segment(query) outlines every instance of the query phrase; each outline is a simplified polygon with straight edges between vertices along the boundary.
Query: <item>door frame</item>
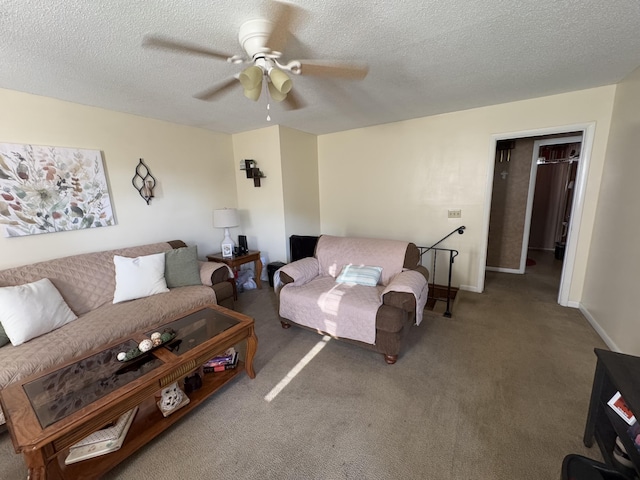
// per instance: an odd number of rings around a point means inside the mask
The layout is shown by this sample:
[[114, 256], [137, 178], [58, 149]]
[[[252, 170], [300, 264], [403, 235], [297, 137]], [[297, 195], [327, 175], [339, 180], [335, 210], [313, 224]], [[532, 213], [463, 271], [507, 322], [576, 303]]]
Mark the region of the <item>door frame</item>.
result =
[[[562, 134], [573, 132], [582, 131], [582, 146], [580, 159], [576, 175], [574, 198], [571, 210], [571, 220], [568, 233], [558, 296], [558, 303], [563, 306], [579, 308], [579, 301], [570, 301], [569, 297], [575, 264], [577, 247], [585, 200], [587, 179], [590, 165], [595, 133], [595, 122], [577, 124], [497, 134], [492, 135], [489, 142], [489, 153], [487, 161], [486, 193], [484, 211], [482, 242], [479, 258], [478, 292], [483, 292], [485, 284], [487, 251], [493, 182], [497, 141], [510, 139]], [[529, 231], [526, 223], [525, 230]], [[531, 185], [528, 192], [531, 194]]]
[[[520, 267], [518, 273], [525, 273], [526, 267], [526, 260], [528, 251], [531, 222], [536, 184], [538, 167], [537, 161], [539, 156], [539, 148], [542, 146], [576, 143], [580, 142], [582, 151], [583, 136], [568, 136], [566, 137], [558, 137], [547, 139], [543, 139], [534, 141], [529, 186], [525, 216]], [[568, 227], [570, 228], [573, 221], [572, 216]], [[581, 161], [582, 155], [581, 155], [578, 161]]]

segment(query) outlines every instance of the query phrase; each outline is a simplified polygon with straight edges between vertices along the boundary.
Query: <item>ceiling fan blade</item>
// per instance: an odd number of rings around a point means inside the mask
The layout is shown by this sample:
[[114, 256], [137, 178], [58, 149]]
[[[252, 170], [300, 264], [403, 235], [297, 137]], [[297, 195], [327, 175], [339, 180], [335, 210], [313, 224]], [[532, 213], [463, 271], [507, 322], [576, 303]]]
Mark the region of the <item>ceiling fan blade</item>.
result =
[[228, 54], [227, 54], [203, 47], [193, 44], [176, 40], [166, 37], [148, 35], [144, 37], [142, 45], [146, 47], [151, 47], [180, 52], [195, 54], [226, 60], [233, 56]]
[[282, 102], [285, 109], [290, 110], [295, 110], [300, 109], [307, 106], [293, 90], [287, 93], [287, 95], [284, 101]]
[[367, 65], [361, 64], [351, 64], [335, 62], [323, 62], [311, 60], [300, 60], [301, 68], [300, 74], [304, 75], [308, 75], [334, 77], [357, 80], [363, 80], [367, 75], [369, 69]]
[[234, 77], [220, 84], [218, 84], [208, 89], [198, 93], [193, 97], [201, 100], [208, 101], [212, 100], [219, 95], [226, 92], [229, 89], [235, 86], [240, 85], [239, 81]]
[[289, 3], [273, 2], [276, 12], [272, 21], [273, 27], [271, 32], [265, 44], [267, 46], [273, 51], [282, 52], [287, 42], [291, 31], [297, 19], [299, 13], [301, 9]]

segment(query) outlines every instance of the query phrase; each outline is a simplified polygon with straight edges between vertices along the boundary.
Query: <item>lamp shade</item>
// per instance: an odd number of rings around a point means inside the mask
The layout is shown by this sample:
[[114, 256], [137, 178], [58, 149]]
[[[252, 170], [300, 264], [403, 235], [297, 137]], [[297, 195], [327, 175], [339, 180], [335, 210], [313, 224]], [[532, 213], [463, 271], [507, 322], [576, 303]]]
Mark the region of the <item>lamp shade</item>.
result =
[[273, 85], [280, 93], [285, 94], [291, 90], [292, 86], [292, 82], [288, 76], [282, 71], [276, 68], [272, 68], [269, 72], [269, 76]]
[[234, 208], [225, 208], [223, 209], [218, 209], [214, 210], [213, 215], [213, 226], [216, 228], [225, 228], [234, 227], [239, 225], [237, 210]]

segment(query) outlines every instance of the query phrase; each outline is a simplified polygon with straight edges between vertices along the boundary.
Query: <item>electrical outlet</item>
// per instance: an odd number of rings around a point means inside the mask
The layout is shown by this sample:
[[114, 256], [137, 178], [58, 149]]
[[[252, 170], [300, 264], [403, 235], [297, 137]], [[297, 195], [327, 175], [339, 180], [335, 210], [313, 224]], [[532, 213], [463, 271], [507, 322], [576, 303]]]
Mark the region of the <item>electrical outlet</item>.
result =
[[448, 218], [461, 218], [461, 210], [459, 209], [455, 210], [448, 210]]

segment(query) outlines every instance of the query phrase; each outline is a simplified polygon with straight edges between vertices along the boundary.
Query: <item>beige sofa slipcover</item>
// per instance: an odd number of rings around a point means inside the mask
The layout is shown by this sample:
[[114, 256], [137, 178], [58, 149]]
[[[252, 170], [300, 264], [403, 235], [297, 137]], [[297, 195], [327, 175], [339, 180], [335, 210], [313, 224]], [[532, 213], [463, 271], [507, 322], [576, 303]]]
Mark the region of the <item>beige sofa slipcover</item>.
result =
[[[387, 363], [395, 363], [401, 350], [402, 341], [413, 325], [420, 322], [427, 299], [429, 271], [421, 265], [419, 251], [415, 244], [408, 242], [322, 235], [318, 240], [314, 256], [302, 259], [281, 267], [274, 276], [279, 303], [279, 312], [283, 328], [287, 328], [293, 323], [373, 350], [383, 354]], [[336, 282], [344, 266], [349, 265], [383, 267], [378, 284], [374, 286]]]
[[[77, 315], [77, 319], [57, 329], [17, 346], [9, 344], [0, 347], [0, 389], [16, 381], [65, 361], [139, 330], [158, 326], [183, 312], [214, 302], [229, 308], [234, 308], [232, 284], [228, 280], [233, 276], [226, 265], [209, 262], [201, 262], [201, 278], [206, 275], [205, 281], [211, 285], [198, 285], [173, 288], [168, 292], [121, 303], [113, 304], [115, 281], [114, 255], [134, 257], [159, 253], [185, 246], [184, 242], [178, 240], [107, 251], [83, 254], [50, 260], [0, 271], [0, 287], [19, 285], [47, 278], [51, 280], [73, 312]], [[5, 423], [4, 415], [0, 409], [0, 425]]]

